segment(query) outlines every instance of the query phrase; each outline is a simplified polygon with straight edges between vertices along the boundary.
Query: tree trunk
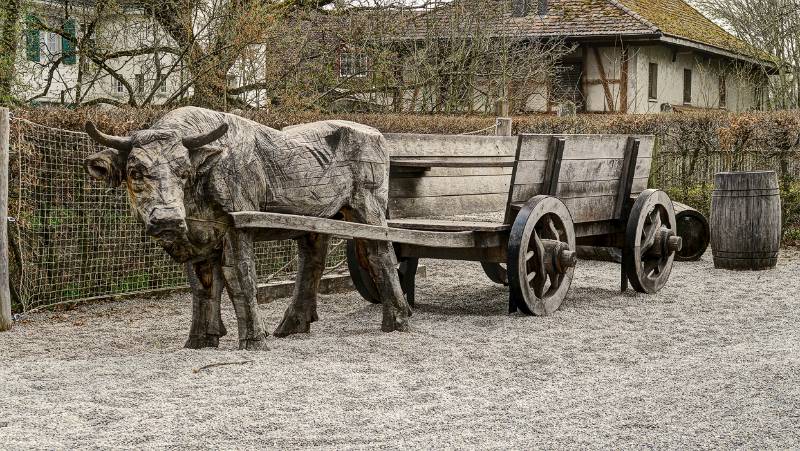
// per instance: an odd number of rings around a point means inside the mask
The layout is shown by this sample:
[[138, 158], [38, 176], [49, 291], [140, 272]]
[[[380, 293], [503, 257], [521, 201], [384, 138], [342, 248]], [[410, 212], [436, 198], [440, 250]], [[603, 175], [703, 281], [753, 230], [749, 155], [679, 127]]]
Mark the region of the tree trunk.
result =
[[0, 30], [0, 105], [9, 105], [13, 99], [11, 90], [15, 72], [14, 69], [18, 38], [18, 27], [20, 8], [20, 0], [0, 0], [0, 4], [2, 4], [0, 20], [2, 22]]

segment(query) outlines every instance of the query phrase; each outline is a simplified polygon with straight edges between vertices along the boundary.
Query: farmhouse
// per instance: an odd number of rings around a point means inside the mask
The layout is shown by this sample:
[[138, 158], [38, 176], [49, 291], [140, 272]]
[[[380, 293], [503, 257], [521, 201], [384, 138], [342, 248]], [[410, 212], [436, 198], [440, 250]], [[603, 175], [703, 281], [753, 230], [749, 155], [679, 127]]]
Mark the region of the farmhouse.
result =
[[[732, 111], [744, 111], [764, 108], [769, 77], [777, 71], [773, 56], [749, 45], [729, 33], [682, 0], [499, 0], [494, 4], [501, 13], [480, 26], [491, 30], [495, 39], [503, 39], [511, 45], [559, 40], [569, 48], [543, 80], [534, 80], [534, 88], [517, 86], [509, 82], [507, 97], [512, 100], [517, 112], [553, 112], [567, 102], [575, 104], [578, 112], [597, 113], [649, 113], [682, 109], [722, 109]], [[420, 15], [406, 33], [406, 39], [430, 42], [431, 28], [422, 22], [436, 23], [437, 35], [451, 40], [459, 28], [463, 32], [459, 39], [469, 39], [476, 28], [468, 29], [463, 18], [452, 12], [462, 0], [454, 0]], [[494, 100], [486, 97], [477, 109], [490, 107]], [[347, 54], [342, 67], [351, 67], [352, 55]]]

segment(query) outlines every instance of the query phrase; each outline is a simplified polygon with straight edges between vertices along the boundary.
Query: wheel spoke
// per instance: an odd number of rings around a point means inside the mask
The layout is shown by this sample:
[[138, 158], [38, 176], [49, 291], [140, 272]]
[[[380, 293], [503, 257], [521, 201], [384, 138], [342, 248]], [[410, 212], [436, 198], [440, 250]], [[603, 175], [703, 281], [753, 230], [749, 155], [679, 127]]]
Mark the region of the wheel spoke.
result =
[[547, 217], [547, 225], [550, 230], [553, 239], [557, 241], [560, 241], [560, 235], [557, 228], [556, 227], [550, 214]]
[[648, 278], [652, 278], [659, 273], [660, 265], [660, 259], [654, 259], [656, 260], [643, 261], [643, 275]]
[[533, 264], [536, 265], [535, 277], [534, 275], [532, 286], [535, 294], [538, 298], [542, 298], [545, 284], [546, 282], [546, 274], [544, 262], [545, 248], [536, 230], [534, 229], [533, 234], [533, 238], [535, 249], [535, 253], [539, 260]]
[[550, 288], [551, 290], [556, 289], [560, 286], [560, 279], [559, 275], [556, 271], [552, 271], [549, 275], [550, 281]]
[[544, 291], [545, 285], [547, 281], [547, 275], [543, 272], [541, 273], [536, 273], [533, 282], [532, 287], [537, 298], [544, 298]]
[[650, 227], [646, 227], [643, 233], [645, 238], [642, 242], [640, 246], [640, 251], [642, 255], [651, 249], [655, 241], [657, 234], [660, 229], [660, 221], [658, 221], [659, 224], [656, 228], [655, 224], [651, 224]]

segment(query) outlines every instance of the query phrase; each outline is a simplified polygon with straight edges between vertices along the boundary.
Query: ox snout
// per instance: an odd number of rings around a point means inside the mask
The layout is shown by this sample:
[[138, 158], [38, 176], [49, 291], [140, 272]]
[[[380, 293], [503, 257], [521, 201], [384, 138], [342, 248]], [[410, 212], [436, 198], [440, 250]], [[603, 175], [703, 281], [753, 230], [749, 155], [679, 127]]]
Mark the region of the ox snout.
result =
[[148, 235], [168, 241], [173, 241], [186, 235], [187, 231], [187, 225], [181, 211], [175, 208], [154, 208], [151, 213], [146, 226], [146, 232]]

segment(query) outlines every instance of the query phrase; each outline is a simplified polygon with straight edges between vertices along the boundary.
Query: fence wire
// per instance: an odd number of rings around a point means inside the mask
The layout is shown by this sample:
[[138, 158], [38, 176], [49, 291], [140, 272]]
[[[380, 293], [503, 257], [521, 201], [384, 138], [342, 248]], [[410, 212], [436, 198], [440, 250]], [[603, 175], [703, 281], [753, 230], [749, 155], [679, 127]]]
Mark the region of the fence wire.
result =
[[[188, 287], [182, 266], [176, 263], [144, 233], [144, 228], [135, 218], [124, 189], [111, 190], [86, 176], [82, 160], [100, 149], [86, 134], [48, 127], [19, 119], [12, 119], [9, 194], [9, 234], [12, 290], [18, 309], [26, 311], [68, 302], [118, 295]], [[292, 280], [297, 270], [296, 246], [292, 240], [256, 243], [257, 271], [260, 282]], [[343, 242], [337, 239], [331, 245], [327, 265], [329, 271], [340, 267], [345, 258]]]

